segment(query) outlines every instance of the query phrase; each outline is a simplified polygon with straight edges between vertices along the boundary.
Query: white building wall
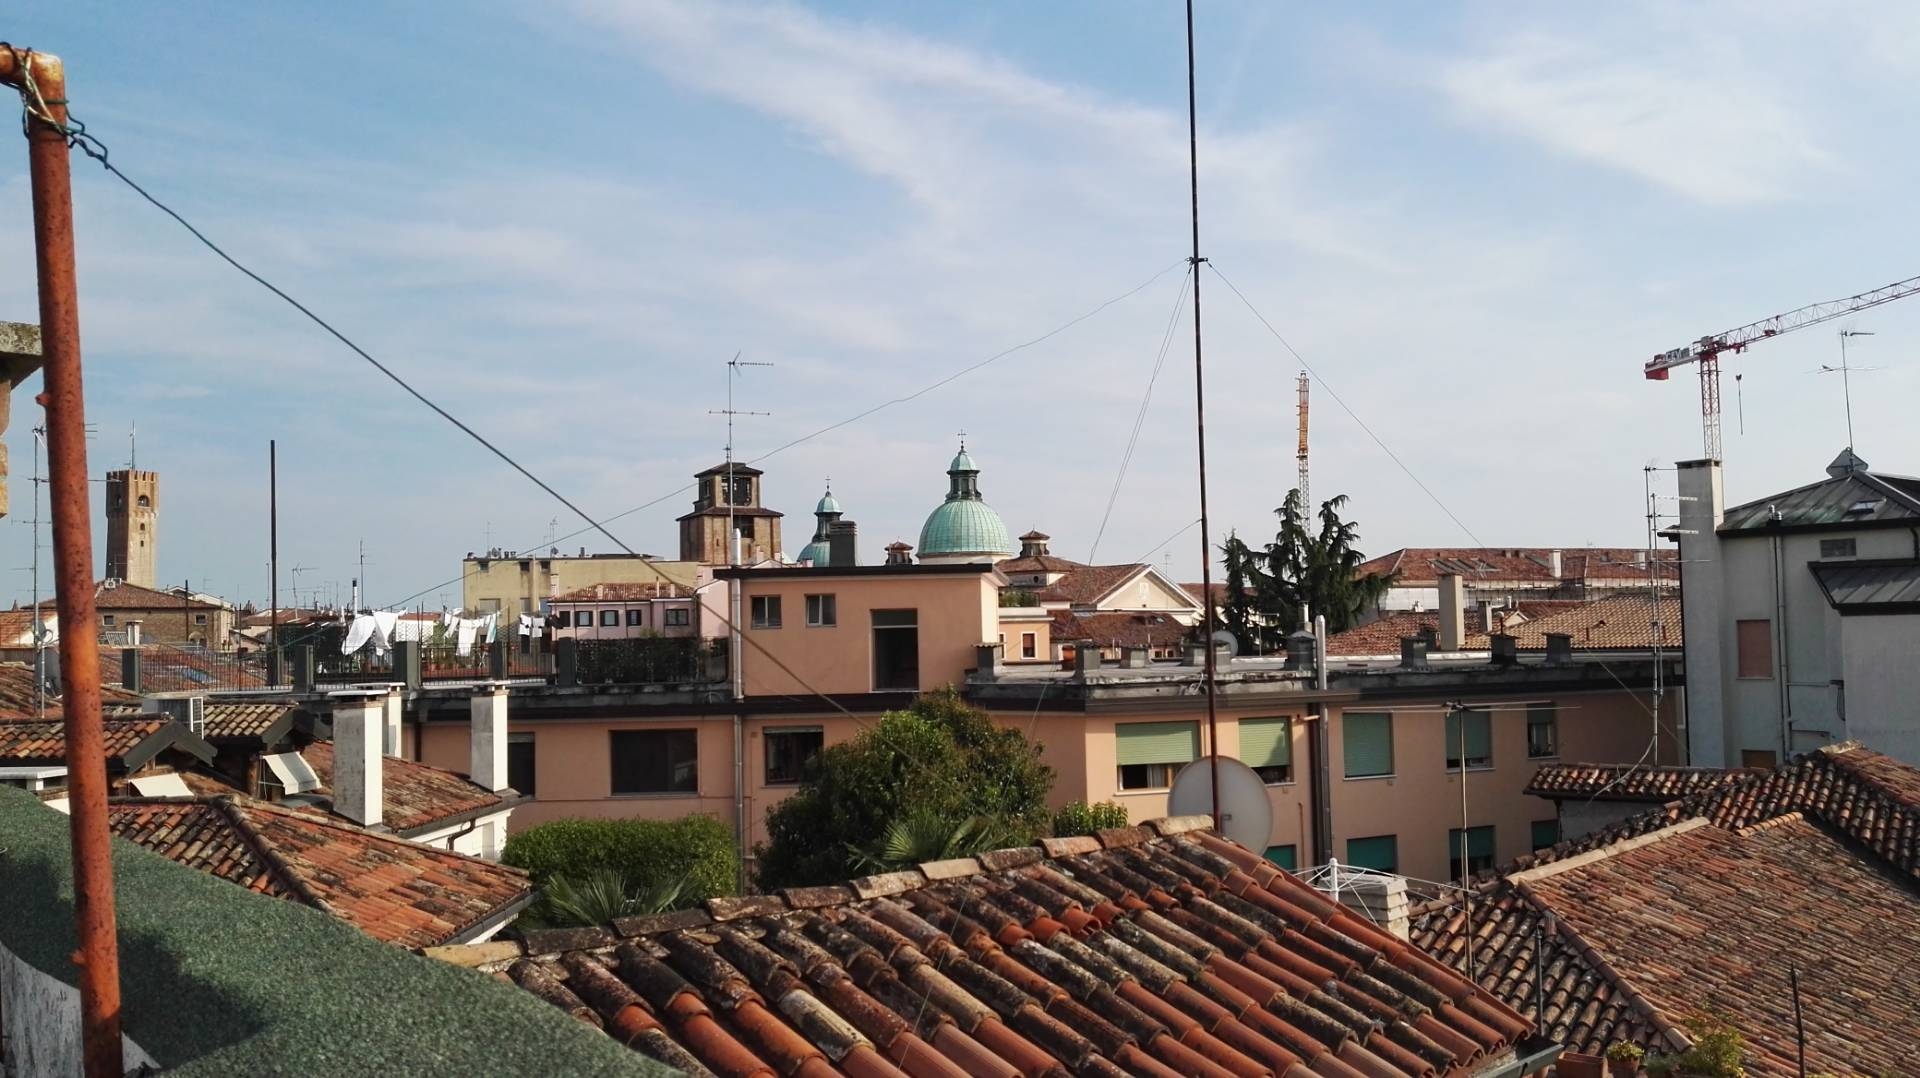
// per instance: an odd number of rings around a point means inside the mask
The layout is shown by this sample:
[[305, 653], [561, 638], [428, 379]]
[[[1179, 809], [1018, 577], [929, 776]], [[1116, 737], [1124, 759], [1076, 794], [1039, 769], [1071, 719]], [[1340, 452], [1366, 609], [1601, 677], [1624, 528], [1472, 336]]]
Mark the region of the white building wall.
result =
[[411, 840], [421, 844], [489, 860], [498, 859], [506, 841], [512, 809], [440, 830], [414, 836]]
[[1683, 616], [1686, 661], [1688, 762], [1697, 766], [1723, 766], [1728, 763], [1727, 694], [1732, 672], [1731, 625], [1725, 608], [1728, 583], [1720, 552], [1721, 542], [1715, 531], [1722, 519], [1722, 488], [1719, 462], [1702, 460], [1678, 464], [1679, 518]]
[[1913, 673], [1920, 660], [1920, 615], [1855, 616], [1840, 618], [1845, 664], [1845, 703], [1849, 735], [1872, 748], [1910, 763], [1920, 762], [1920, 695], [1913, 692]]

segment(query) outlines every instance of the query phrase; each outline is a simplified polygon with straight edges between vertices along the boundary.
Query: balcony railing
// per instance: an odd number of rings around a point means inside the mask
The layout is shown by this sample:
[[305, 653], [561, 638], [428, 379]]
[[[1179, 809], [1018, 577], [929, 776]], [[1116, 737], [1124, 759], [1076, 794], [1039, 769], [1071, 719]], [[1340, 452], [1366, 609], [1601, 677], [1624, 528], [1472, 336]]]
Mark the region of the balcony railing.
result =
[[[562, 641], [562, 654], [572, 651], [572, 681], [581, 685], [692, 684], [726, 679], [725, 644], [687, 637], [641, 637], [623, 639]], [[561, 663], [564, 678], [566, 663]]]

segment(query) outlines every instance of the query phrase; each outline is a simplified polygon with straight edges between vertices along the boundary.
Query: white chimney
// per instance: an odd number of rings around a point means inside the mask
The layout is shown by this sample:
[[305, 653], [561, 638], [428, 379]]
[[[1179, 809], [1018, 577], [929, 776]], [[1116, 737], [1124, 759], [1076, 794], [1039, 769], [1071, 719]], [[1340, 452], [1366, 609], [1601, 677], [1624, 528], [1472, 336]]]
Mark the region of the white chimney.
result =
[[1464, 613], [1465, 601], [1463, 579], [1458, 573], [1446, 573], [1439, 577], [1439, 609], [1440, 613], [1439, 650], [1444, 653], [1459, 651], [1463, 644], [1465, 633]]
[[1323, 877], [1317, 888], [1335, 898], [1350, 910], [1404, 942], [1410, 939], [1410, 912], [1406, 878], [1365, 870], [1351, 871], [1335, 862], [1329, 876]]
[[509, 690], [503, 685], [489, 685], [476, 689], [470, 699], [470, 777], [473, 782], [491, 791], [508, 789], [507, 764]]
[[141, 632], [142, 622], [137, 619], [127, 621], [126, 630], [126, 644], [130, 647], [138, 647], [141, 643]]
[[366, 690], [346, 690], [331, 694], [334, 750], [334, 773], [332, 777], [333, 808], [336, 813], [364, 826], [379, 825], [383, 819], [383, 767], [382, 763], [383, 693]]
[[383, 752], [385, 756], [402, 757], [402, 724], [404, 708], [404, 695], [402, 686], [395, 685], [389, 689], [383, 701]]
[[1550, 551], [1549, 558], [1550, 573], [1553, 579], [1561, 579], [1563, 574], [1563, 551], [1557, 548]]

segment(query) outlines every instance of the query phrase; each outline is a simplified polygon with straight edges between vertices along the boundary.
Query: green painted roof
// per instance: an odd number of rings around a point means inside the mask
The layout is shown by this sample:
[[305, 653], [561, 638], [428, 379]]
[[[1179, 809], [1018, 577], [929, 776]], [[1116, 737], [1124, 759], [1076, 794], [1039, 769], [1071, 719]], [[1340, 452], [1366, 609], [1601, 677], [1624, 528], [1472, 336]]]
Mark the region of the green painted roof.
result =
[[949, 473], [965, 471], [977, 472], [979, 469], [963, 446], [949, 464]]
[[1010, 555], [1013, 551], [1008, 529], [997, 513], [977, 498], [952, 498], [934, 509], [923, 525], [917, 551], [920, 557], [947, 554], [985, 554]]
[[[254, 893], [116, 838], [112, 840], [125, 1034], [153, 1056], [169, 1076], [371, 1074], [565, 1074], [667, 1076], [675, 1073], [516, 987], [373, 940], [316, 908]], [[0, 784], [0, 943], [32, 967], [72, 985], [74, 938], [68, 819], [23, 791]]]
[[825, 566], [830, 564], [830, 544], [824, 540], [814, 540], [799, 553], [797, 560], [805, 562], [809, 561], [815, 566]]
[[814, 511], [815, 515], [838, 514], [843, 512], [839, 504], [829, 491], [819, 500]]

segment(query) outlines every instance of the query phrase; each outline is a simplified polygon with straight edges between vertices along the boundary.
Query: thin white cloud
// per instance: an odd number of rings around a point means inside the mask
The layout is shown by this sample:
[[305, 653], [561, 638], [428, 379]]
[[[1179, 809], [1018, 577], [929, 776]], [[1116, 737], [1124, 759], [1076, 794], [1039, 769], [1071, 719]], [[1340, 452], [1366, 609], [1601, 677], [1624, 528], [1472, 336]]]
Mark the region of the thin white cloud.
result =
[[1833, 158], [1814, 135], [1814, 124], [1759, 67], [1745, 63], [1730, 49], [1643, 39], [1637, 49], [1610, 35], [1592, 41], [1543, 30], [1505, 35], [1475, 56], [1441, 64], [1437, 83], [1463, 118], [1533, 140], [1557, 152], [1619, 170], [1698, 202], [1716, 205], [1755, 205], [1792, 197], [1830, 168]]

